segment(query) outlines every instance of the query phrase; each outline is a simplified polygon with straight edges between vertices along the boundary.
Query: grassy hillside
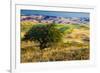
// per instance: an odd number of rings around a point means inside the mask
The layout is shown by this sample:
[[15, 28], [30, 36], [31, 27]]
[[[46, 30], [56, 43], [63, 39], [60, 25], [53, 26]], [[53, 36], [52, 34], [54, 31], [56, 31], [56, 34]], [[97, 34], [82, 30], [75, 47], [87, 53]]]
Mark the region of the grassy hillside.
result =
[[[89, 25], [87, 24], [79, 24], [81, 25], [77, 24], [56, 24], [56, 26], [55, 26], [57, 29], [66, 30], [65, 33], [65, 35], [63, 39], [63, 43], [60, 43], [59, 46], [54, 45], [53, 47], [46, 48], [42, 50], [40, 50], [40, 47], [39, 49], [38, 44], [33, 41], [34, 42], [28, 41], [23, 41], [21, 40], [21, 61], [22, 63], [33, 62], [40, 62], [55, 61], [62, 61], [77, 60], [88, 60], [89, 58], [89, 48], [90, 48], [89, 44], [90, 46], [89, 41], [90, 41], [89, 38]], [[21, 22], [21, 39], [24, 37], [25, 33], [33, 26], [38, 24], [34, 24], [30, 22]]]

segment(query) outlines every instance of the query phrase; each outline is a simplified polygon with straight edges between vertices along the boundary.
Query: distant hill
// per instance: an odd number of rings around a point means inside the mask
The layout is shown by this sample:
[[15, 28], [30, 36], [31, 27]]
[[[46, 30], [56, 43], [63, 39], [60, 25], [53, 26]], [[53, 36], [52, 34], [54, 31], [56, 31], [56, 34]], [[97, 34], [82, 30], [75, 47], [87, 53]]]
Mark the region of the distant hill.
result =
[[48, 16], [44, 15], [37, 15], [33, 14], [35, 15], [32, 15], [28, 16], [30, 15], [24, 16], [26, 15], [21, 15], [21, 21], [35, 21], [43, 23], [50, 23], [54, 22], [58, 24], [89, 24], [89, 20], [90, 22], [89, 17], [60, 17], [54, 16], [50, 16], [46, 15]]

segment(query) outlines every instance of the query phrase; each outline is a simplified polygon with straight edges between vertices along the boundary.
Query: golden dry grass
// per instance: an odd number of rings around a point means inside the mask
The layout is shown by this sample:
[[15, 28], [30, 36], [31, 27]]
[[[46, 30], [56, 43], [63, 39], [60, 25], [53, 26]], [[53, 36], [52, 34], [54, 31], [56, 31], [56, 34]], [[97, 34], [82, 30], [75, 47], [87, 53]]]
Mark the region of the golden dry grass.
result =
[[[62, 61], [77, 60], [88, 60], [89, 58], [90, 51], [89, 34], [90, 34], [89, 31], [89, 26], [87, 25], [80, 25], [79, 24], [80, 28], [75, 28], [77, 27], [72, 28], [71, 32], [66, 34], [63, 40], [64, 42], [63, 44], [59, 44], [59, 46], [54, 45], [56, 46], [52, 47], [43, 49], [45, 50], [40, 50], [38, 46], [39, 45], [33, 42], [27, 41], [29, 42], [21, 41], [21, 63], [34, 62], [41, 62], [56, 61]], [[21, 31], [21, 36], [23, 37], [25, 33], [24, 30], [22, 33]], [[77, 26], [79, 25], [75, 25], [73, 26]]]

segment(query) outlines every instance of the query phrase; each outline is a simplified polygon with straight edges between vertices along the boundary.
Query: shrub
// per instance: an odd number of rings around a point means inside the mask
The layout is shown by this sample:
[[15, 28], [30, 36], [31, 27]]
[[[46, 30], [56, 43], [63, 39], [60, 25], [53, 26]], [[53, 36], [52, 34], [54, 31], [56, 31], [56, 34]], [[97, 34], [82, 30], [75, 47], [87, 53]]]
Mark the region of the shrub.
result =
[[35, 24], [37, 25], [33, 25], [33, 27], [27, 32], [26, 33], [24, 36], [23, 40], [28, 40], [33, 41], [37, 43], [39, 43], [40, 50], [41, 49], [42, 49], [52, 46], [53, 44], [57, 44], [57, 43], [61, 42], [64, 34], [63, 32], [56, 28], [55, 29], [55, 24], [46, 24], [48, 25], [42, 24]]

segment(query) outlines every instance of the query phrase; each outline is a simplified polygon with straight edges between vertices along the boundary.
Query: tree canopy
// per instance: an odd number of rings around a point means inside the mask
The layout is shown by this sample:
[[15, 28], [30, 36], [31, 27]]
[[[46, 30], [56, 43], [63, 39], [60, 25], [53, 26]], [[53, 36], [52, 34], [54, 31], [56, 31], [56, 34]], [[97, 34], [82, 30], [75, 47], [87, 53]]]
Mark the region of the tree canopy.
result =
[[27, 32], [26, 33], [24, 36], [23, 40], [28, 40], [33, 41], [39, 43], [40, 50], [41, 49], [42, 49], [52, 46], [52, 45], [62, 41], [62, 40], [64, 33], [55, 27], [55, 24], [46, 24], [48, 25], [44, 24], [35, 24], [37, 25], [33, 25], [33, 27]]

